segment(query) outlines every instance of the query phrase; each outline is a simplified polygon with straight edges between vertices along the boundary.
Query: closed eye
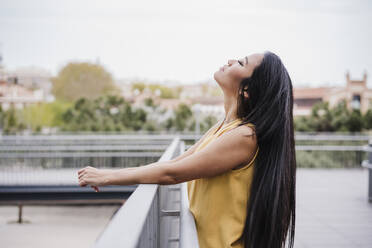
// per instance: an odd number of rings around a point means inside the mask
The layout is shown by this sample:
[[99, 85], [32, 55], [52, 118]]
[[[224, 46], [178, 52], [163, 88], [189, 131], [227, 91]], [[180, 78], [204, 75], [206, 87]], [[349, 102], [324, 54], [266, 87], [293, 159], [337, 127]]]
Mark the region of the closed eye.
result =
[[238, 63], [242, 66], [244, 66], [242, 62], [238, 60]]

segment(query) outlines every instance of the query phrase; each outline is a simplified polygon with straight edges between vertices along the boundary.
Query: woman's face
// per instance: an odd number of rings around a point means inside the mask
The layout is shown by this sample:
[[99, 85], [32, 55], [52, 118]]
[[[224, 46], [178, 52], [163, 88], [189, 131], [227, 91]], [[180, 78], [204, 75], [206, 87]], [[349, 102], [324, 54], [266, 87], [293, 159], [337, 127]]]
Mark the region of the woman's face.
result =
[[261, 53], [257, 53], [237, 59], [230, 59], [226, 65], [222, 66], [219, 70], [214, 73], [214, 77], [217, 82], [225, 93], [230, 93], [236, 96], [240, 84], [243, 79], [251, 76], [255, 68], [260, 64], [262, 60], [264, 55]]

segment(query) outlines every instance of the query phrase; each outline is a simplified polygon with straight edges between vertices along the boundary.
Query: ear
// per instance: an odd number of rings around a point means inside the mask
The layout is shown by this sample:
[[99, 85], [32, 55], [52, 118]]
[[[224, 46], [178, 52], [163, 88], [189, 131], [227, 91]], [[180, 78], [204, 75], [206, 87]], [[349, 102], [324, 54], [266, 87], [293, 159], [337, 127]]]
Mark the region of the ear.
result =
[[[243, 96], [244, 94], [244, 98], [249, 98], [249, 95], [247, 91], [242, 91], [244, 92]], [[242, 93], [241, 89], [239, 92], [239, 95], [243, 94]]]

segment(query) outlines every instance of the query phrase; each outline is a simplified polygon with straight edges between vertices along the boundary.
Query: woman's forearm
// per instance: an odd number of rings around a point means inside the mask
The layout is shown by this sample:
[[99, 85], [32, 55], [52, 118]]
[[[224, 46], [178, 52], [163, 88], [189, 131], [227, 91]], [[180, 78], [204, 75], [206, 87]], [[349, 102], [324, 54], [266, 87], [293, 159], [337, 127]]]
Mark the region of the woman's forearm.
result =
[[125, 168], [116, 170], [112, 170], [107, 176], [105, 180], [105, 185], [122, 185], [145, 184], [159, 184], [163, 185], [174, 184], [176, 183], [173, 178], [169, 177], [167, 172], [169, 167], [173, 165], [168, 161], [162, 162], [157, 162], [142, 166], [137, 167]]

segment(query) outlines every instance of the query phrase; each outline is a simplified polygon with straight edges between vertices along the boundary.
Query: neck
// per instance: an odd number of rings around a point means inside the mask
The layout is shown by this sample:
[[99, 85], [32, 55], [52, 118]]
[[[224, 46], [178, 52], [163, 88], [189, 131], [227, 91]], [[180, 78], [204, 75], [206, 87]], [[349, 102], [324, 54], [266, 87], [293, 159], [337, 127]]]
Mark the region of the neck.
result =
[[224, 94], [224, 103], [225, 115], [225, 119], [224, 123], [229, 123], [237, 119], [237, 100], [235, 96]]

